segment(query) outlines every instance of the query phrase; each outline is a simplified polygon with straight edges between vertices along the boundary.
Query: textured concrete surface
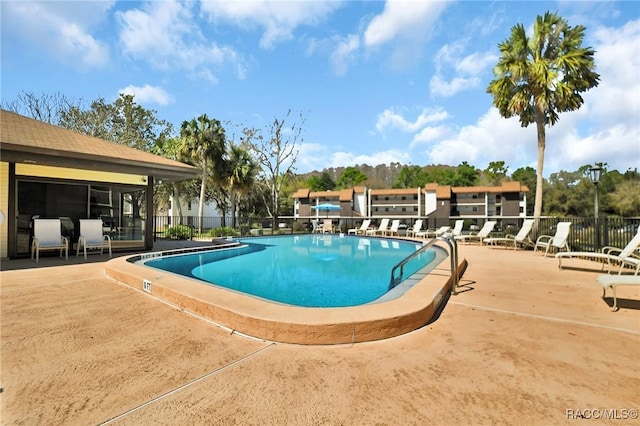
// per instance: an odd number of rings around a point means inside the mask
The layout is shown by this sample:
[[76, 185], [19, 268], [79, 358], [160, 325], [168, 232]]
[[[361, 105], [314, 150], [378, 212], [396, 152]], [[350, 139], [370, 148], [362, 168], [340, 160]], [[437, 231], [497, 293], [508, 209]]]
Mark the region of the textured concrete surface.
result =
[[1, 278], [1, 343], [0, 412], [2, 424], [204, 424], [283, 425], [574, 424], [577, 417], [596, 419], [592, 424], [638, 424], [637, 413], [640, 403], [640, 291], [636, 286], [618, 289], [619, 312], [610, 312], [611, 297], [602, 298], [602, 290], [595, 282], [600, 266], [587, 261], [575, 261], [573, 269], [559, 270], [556, 259], [529, 252], [460, 245], [460, 255], [470, 262], [460, 287], [434, 322], [405, 335], [375, 342], [342, 345], [306, 346], [270, 342], [242, 337], [106, 277], [103, 262], [96, 254], [89, 262], [58, 266], [57, 259], [42, 259], [38, 267], [20, 268], [17, 261], [3, 262]]

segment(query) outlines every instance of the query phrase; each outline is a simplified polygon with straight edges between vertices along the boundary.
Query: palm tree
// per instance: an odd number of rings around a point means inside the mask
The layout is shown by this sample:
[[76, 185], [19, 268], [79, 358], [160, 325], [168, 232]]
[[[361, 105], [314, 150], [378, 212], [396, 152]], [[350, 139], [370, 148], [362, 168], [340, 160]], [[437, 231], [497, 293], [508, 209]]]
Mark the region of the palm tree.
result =
[[594, 71], [594, 49], [581, 47], [586, 27], [580, 25], [571, 28], [566, 20], [553, 13], [546, 12], [544, 16], [538, 16], [534, 25], [532, 37], [528, 37], [522, 24], [518, 24], [511, 28], [511, 37], [498, 45], [501, 56], [493, 71], [497, 78], [490, 82], [487, 91], [494, 97], [493, 104], [504, 118], [510, 118], [517, 115], [523, 128], [535, 122], [537, 130], [538, 153], [534, 218], [539, 218], [542, 210], [543, 175], [544, 153], [546, 141], [545, 125], [553, 126], [558, 120], [558, 113], [579, 109], [584, 102], [581, 93], [597, 86], [600, 75]]
[[257, 164], [246, 149], [241, 146], [232, 144], [229, 151], [228, 166], [228, 185], [231, 195], [232, 221], [232, 227], [236, 226], [237, 207], [240, 201], [240, 197], [248, 191], [254, 183], [258, 172], [258, 168]]
[[226, 138], [224, 129], [219, 121], [214, 119], [210, 119], [204, 114], [190, 121], [184, 121], [181, 126], [180, 134], [182, 141], [180, 149], [181, 153], [192, 160], [201, 170], [201, 184], [198, 217], [199, 215], [199, 231], [202, 232], [202, 220], [204, 211], [205, 198], [210, 167], [215, 172], [223, 162], [222, 160], [224, 155], [225, 149]]

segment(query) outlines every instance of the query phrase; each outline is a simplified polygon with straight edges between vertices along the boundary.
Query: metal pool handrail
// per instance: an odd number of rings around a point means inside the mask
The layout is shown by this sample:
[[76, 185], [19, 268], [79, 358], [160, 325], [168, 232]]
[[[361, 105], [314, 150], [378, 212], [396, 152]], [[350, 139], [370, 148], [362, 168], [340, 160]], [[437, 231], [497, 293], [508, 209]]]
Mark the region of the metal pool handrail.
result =
[[[445, 241], [449, 247], [451, 262], [451, 272], [453, 280], [451, 293], [455, 295], [458, 282], [458, 264], [457, 259], [458, 257], [457, 244], [452, 234], [443, 234], [443, 235], [435, 238], [427, 242], [420, 248], [405, 258], [392, 268], [389, 289], [390, 290], [400, 283], [404, 274], [404, 267], [408, 262], [428, 249], [438, 241]], [[400, 268], [400, 274], [398, 278], [395, 278], [395, 272]]]

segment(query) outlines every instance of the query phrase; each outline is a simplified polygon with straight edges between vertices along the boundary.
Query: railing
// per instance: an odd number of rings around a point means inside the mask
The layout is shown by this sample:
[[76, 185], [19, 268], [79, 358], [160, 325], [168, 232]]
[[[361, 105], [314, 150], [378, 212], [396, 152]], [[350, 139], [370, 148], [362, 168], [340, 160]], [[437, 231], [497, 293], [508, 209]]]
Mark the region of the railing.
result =
[[[211, 217], [179, 217], [155, 216], [153, 233], [156, 240], [171, 239], [192, 239], [197, 237], [236, 236], [310, 233], [312, 229], [311, 222], [316, 216], [301, 217], [281, 216], [275, 224], [273, 218], [238, 218], [234, 227], [231, 218]], [[572, 223], [568, 242], [571, 250], [588, 251], [598, 250], [606, 246], [623, 247], [632, 239], [640, 225], [640, 218], [601, 217], [596, 224], [594, 217], [541, 217], [530, 236], [533, 240], [540, 235], [554, 235], [557, 222], [568, 221]], [[401, 220], [401, 226], [410, 229], [416, 219], [423, 219], [423, 228], [436, 229], [441, 226], [452, 226], [456, 219], [465, 219], [464, 232], [469, 232], [471, 224], [480, 227], [487, 219], [498, 221], [493, 236], [503, 236], [507, 234], [516, 234], [520, 228], [525, 217], [476, 217], [472, 218], [455, 216], [447, 218], [432, 218], [413, 216], [395, 216], [391, 214], [384, 217]], [[335, 215], [330, 212], [327, 216], [335, 222], [337, 232], [347, 233], [347, 229], [358, 228], [363, 219], [372, 219], [372, 227], [382, 217], [340, 217], [339, 212]], [[198, 233], [202, 224], [202, 234]], [[316, 217], [325, 218], [325, 214]]]
[[[416, 257], [420, 255], [430, 248], [439, 241], [445, 241], [449, 247], [451, 275], [453, 280], [451, 293], [455, 295], [458, 282], [458, 262], [457, 243], [451, 234], [445, 234], [445, 235], [429, 240], [419, 249], [412, 253], [393, 267], [391, 273], [389, 291], [403, 281], [404, 273], [404, 268], [406, 264]], [[399, 276], [395, 276], [398, 269], [400, 273]]]

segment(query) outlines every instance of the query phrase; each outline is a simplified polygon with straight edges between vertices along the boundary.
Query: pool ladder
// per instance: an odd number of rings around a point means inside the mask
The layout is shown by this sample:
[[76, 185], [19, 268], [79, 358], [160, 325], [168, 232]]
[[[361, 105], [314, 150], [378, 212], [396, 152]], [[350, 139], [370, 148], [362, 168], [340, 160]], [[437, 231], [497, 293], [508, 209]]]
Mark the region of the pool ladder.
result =
[[[458, 272], [458, 248], [457, 243], [453, 235], [449, 233], [444, 234], [432, 239], [427, 242], [420, 248], [404, 259], [392, 268], [389, 290], [393, 288], [402, 281], [404, 273], [404, 267], [408, 262], [428, 249], [439, 241], [444, 241], [449, 246], [449, 250], [451, 262], [451, 271], [452, 281], [451, 294], [457, 294], [458, 280], [459, 279]], [[398, 269], [400, 274], [396, 278], [396, 272]]]

